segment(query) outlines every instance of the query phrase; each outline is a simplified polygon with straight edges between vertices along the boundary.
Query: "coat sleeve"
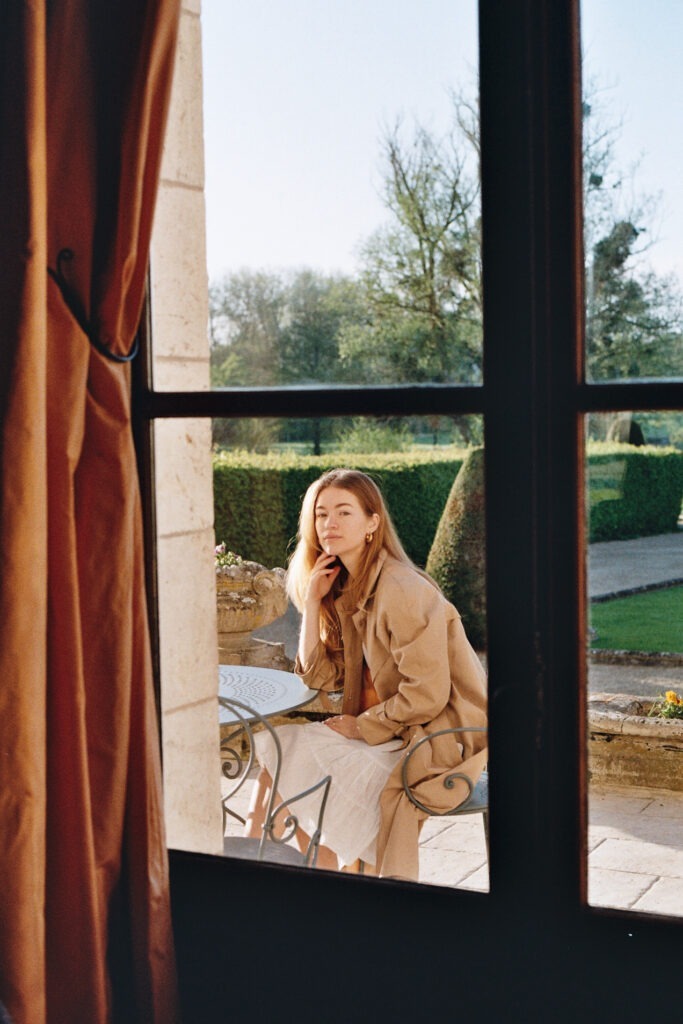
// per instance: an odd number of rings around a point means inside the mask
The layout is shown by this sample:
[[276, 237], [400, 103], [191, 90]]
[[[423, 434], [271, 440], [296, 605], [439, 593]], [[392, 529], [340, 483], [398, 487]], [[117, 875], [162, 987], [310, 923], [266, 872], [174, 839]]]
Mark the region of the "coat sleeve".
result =
[[388, 637], [389, 649], [400, 679], [396, 693], [359, 716], [358, 722], [362, 737], [370, 744], [382, 743], [394, 736], [401, 736], [412, 725], [423, 725], [433, 720], [447, 705], [451, 690], [451, 676], [449, 663], [447, 614], [450, 607], [438, 591], [428, 582], [417, 577], [409, 589], [404, 582], [391, 581], [391, 592], [378, 610], [378, 627]]
[[323, 642], [319, 641], [313, 651], [308, 662], [304, 665], [297, 654], [294, 666], [294, 672], [301, 677], [302, 681], [310, 688], [328, 691], [341, 688], [342, 682], [335, 680], [335, 670], [334, 666], [327, 656]]

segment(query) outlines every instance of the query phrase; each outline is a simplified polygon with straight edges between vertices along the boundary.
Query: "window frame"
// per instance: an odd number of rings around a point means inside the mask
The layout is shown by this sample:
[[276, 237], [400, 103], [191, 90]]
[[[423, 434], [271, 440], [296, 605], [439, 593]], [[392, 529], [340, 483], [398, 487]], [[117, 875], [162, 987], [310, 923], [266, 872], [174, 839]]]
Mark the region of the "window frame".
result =
[[[138, 375], [135, 418], [144, 425], [163, 417], [302, 417], [368, 415], [483, 414], [486, 452], [487, 587], [490, 720], [490, 894], [481, 894], [410, 884], [293, 873], [287, 869], [171, 852], [172, 875], [186, 896], [179, 902], [185, 947], [200, 934], [195, 919], [199, 903], [207, 960], [201, 974], [205, 981], [210, 973], [209, 935], [220, 944], [219, 913], [208, 893], [230, 878], [234, 902], [246, 910], [249, 900], [282, 902], [284, 891], [306, 909], [292, 926], [297, 937], [314, 927], [318, 895], [344, 896], [348, 913], [382, 911], [382, 919], [367, 921], [363, 943], [390, 942], [404, 915], [423, 914], [430, 928], [443, 930], [454, 913], [474, 944], [494, 957], [507, 952], [511, 963], [497, 969], [514, 991], [522, 991], [511, 964], [543, 967], [533, 1000], [560, 998], [552, 980], [583, 964], [583, 990], [563, 996], [579, 1006], [614, 1008], [615, 994], [602, 984], [599, 969], [616, 957], [642, 975], [654, 969], [683, 924], [677, 919], [587, 905], [586, 599], [583, 419], [588, 412], [682, 408], [683, 387], [674, 381], [585, 384], [584, 376], [579, 0], [479, 0], [484, 296], [484, 379], [482, 385], [229, 389], [206, 392], [153, 392], [148, 365]], [[473, 956], [465, 956], [468, 971], [485, 985], [488, 976]], [[330, 955], [342, 955], [351, 929], [343, 927]], [[267, 946], [274, 949], [282, 930], [273, 916]], [[147, 456], [146, 506], [151, 506], [149, 460]], [[636, 1010], [641, 996], [629, 992], [628, 1006]], [[553, 957], [564, 956], [563, 968], [552, 972]], [[652, 1009], [652, 986], [643, 1005]], [[419, 963], [430, 964], [426, 953], [416, 955]], [[279, 967], [296, 962], [285, 955]]]

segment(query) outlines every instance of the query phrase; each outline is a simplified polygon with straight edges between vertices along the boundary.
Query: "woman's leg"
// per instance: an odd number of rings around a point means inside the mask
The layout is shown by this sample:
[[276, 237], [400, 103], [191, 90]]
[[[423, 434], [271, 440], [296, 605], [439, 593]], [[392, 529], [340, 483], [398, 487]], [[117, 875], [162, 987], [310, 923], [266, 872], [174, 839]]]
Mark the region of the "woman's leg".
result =
[[[321, 844], [318, 848], [318, 852], [315, 866], [320, 869], [339, 871], [339, 866], [337, 857], [331, 849]], [[307, 844], [303, 848], [302, 852], [306, 852]], [[299, 836], [297, 833], [297, 840], [299, 843]], [[302, 835], [306, 835], [302, 831]]]
[[372, 876], [376, 876], [376, 871], [375, 866], [359, 859], [350, 864], [346, 865], [342, 868], [342, 872], [350, 873], [363, 874]]
[[252, 838], [260, 838], [265, 821], [272, 782], [272, 778], [266, 768], [261, 768], [253, 789], [244, 830], [244, 836]]

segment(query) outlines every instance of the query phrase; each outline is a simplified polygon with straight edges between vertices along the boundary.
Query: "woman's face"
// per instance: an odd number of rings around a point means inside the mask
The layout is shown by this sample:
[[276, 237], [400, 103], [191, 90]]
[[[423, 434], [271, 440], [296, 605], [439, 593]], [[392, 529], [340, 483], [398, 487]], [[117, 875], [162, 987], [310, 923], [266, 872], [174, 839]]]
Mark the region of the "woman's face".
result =
[[351, 573], [366, 545], [366, 535], [375, 531], [379, 522], [378, 514], [367, 515], [356, 496], [346, 489], [330, 486], [323, 489], [318, 496], [315, 507], [315, 523], [318, 540], [325, 553], [338, 556]]

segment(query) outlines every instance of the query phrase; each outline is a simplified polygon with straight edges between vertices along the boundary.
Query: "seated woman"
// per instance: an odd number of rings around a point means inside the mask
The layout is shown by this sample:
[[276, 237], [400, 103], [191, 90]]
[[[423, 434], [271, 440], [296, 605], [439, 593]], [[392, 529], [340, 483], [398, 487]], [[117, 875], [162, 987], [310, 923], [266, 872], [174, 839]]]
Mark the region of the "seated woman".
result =
[[[298, 544], [288, 569], [288, 592], [303, 615], [295, 670], [308, 686], [329, 691], [343, 688], [341, 714], [320, 723], [286, 725], [277, 729], [283, 752], [279, 789], [285, 795], [300, 792], [329, 774], [332, 778], [318, 861], [319, 867], [352, 869], [360, 858], [376, 875], [418, 879], [418, 834], [427, 815], [412, 804], [404, 792], [400, 771], [407, 751], [426, 735], [456, 726], [485, 727], [486, 683], [483, 667], [467, 639], [459, 615], [430, 577], [414, 566], [402, 548], [377, 485], [362, 472], [338, 468], [323, 475], [308, 488], [301, 508]], [[410, 762], [410, 783], [419, 800], [436, 811], [446, 811], [465, 799], [470, 791], [461, 779], [449, 791], [443, 787], [444, 777], [457, 768], [475, 781], [486, 764], [486, 740], [483, 731], [444, 735], [424, 744]], [[274, 744], [266, 732], [257, 735], [257, 752], [262, 768], [253, 794], [246, 834], [260, 836], [275, 763]], [[315, 827], [316, 806], [307, 809], [305, 800], [295, 806], [303, 833]]]

